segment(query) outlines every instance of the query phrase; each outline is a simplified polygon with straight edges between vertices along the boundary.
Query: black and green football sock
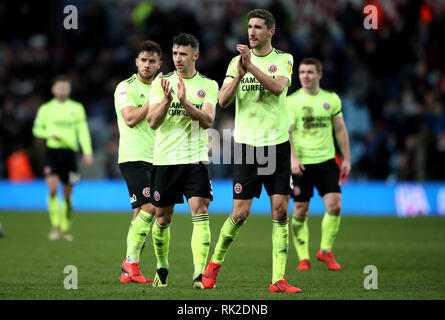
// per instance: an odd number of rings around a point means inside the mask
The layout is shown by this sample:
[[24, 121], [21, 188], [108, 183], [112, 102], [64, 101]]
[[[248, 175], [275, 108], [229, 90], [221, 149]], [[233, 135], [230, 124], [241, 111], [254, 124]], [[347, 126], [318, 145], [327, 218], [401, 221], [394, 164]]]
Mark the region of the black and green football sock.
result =
[[193, 279], [194, 279], [204, 272], [206, 266], [209, 250], [211, 237], [209, 223], [209, 214], [201, 214], [192, 217], [193, 229], [191, 240], [191, 245], [194, 267]]

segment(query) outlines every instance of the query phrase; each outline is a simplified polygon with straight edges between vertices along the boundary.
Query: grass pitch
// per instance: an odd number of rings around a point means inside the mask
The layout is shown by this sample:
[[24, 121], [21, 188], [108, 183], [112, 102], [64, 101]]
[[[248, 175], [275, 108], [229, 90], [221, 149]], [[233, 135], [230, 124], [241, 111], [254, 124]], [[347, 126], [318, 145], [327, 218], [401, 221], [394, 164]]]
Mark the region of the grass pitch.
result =
[[[334, 250], [337, 259], [344, 269], [338, 272], [328, 271], [326, 265], [316, 260], [316, 254], [320, 241], [321, 216], [310, 216], [309, 221], [310, 251], [313, 268], [309, 271], [296, 271], [297, 261], [296, 253], [291, 238], [287, 269], [288, 282], [303, 289], [303, 294], [274, 294], [267, 292], [271, 278], [271, 216], [250, 216], [230, 250], [218, 278], [216, 288], [202, 291], [192, 288], [192, 259], [190, 245], [192, 225], [190, 215], [178, 214], [174, 216], [171, 232], [169, 283], [168, 288], [154, 288], [149, 284], [120, 284], [120, 266], [125, 254], [126, 236], [132, 214], [75, 213], [72, 230], [74, 237], [74, 242], [48, 240], [49, 220], [46, 213], [0, 212], [4, 235], [0, 240], [0, 299], [87, 300], [140, 300], [299, 300], [422, 299], [445, 299], [445, 219], [437, 217], [403, 219], [390, 217], [343, 217]], [[141, 259], [142, 270], [147, 277], [153, 278], [156, 266], [150, 235]], [[68, 265], [74, 265], [78, 271], [78, 290], [68, 290], [64, 289], [64, 268]], [[364, 289], [364, 268], [368, 265], [376, 266], [378, 273], [378, 290], [368, 290]], [[221, 227], [228, 214], [212, 214], [210, 220], [212, 235], [211, 255]]]

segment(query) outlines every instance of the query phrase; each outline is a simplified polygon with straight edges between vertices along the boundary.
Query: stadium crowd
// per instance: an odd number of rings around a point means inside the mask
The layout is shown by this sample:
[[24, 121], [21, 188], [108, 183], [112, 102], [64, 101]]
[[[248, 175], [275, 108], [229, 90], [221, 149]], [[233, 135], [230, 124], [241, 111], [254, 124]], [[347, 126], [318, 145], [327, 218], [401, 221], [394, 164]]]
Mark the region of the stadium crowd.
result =
[[[43, 148], [32, 136], [32, 125], [39, 106], [51, 97], [50, 89], [52, 77], [61, 73], [69, 75], [73, 84], [73, 98], [83, 103], [87, 112], [96, 163], [90, 168], [80, 167], [83, 178], [121, 178], [117, 163], [118, 137], [113, 92], [118, 83], [135, 72], [134, 50], [141, 41], [148, 39], [158, 42], [164, 51], [162, 72], [173, 71], [170, 46], [174, 35], [184, 32], [196, 35], [201, 44], [201, 56], [196, 65], [200, 72], [222, 84], [228, 63], [236, 53], [236, 43], [247, 43], [245, 28], [246, 13], [255, 6], [253, 1], [229, 0], [139, 2], [131, 0], [113, 1], [69, 1], [78, 8], [78, 29], [63, 29], [65, 3], [26, 1], [5, 2], [0, 5], [0, 178], [11, 178], [14, 157], [23, 156], [30, 161], [30, 176], [43, 177]], [[312, 56], [320, 59], [324, 66], [321, 86], [337, 92], [343, 100], [343, 112], [350, 137], [352, 170], [350, 180], [445, 180], [445, 136], [445, 43], [440, 39], [445, 28], [445, 5], [438, 1], [413, 1], [405, 0], [381, 1], [382, 19], [378, 30], [365, 30], [363, 26], [362, 2], [350, 0], [320, 1], [299, 0], [287, 1], [262, 1], [277, 18], [278, 33], [274, 38], [274, 47], [293, 54], [295, 60], [293, 81], [289, 94], [299, 88], [297, 66], [302, 58]], [[234, 107], [218, 108], [214, 128], [220, 130], [233, 128]], [[231, 165], [212, 165], [212, 178], [231, 178]], [[20, 27], [25, 22], [28, 28]]]

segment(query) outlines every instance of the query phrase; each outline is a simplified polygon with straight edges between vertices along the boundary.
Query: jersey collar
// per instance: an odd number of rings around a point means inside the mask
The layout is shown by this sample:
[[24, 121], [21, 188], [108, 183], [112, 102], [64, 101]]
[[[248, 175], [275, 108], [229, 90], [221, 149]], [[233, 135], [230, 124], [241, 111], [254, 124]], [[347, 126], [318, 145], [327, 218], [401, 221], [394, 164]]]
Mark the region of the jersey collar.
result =
[[[197, 76], [199, 72], [196, 70], [195, 74], [190, 78], [185, 78], [183, 77], [184, 80], [190, 80]], [[179, 79], [179, 75], [177, 71], [176, 70], [174, 71], [175, 73], [178, 77]]]
[[266, 57], [273, 52], [274, 48], [272, 46], [272, 48], [266, 55], [262, 56], [256, 55], [253, 50], [254, 49], [251, 49], [251, 53], [255, 56], [261, 58], [262, 58]]

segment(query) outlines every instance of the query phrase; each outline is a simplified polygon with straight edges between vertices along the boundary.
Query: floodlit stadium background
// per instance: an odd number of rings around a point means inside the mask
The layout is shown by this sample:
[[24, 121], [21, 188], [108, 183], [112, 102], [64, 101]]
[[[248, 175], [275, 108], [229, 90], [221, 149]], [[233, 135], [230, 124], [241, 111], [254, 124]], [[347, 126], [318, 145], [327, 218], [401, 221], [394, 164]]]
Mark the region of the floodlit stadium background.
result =
[[[298, 89], [297, 66], [302, 57], [315, 56], [325, 64], [321, 87], [336, 91], [342, 99], [344, 115], [350, 138], [352, 170], [350, 178], [343, 182], [344, 198], [343, 211], [347, 214], [445, 215], [445, 70], [445, 42], [441, 40], [445, 24], [445, 1], [416, 1], [401, 0], [383, 1], [334, 0], [252, 1], [231, 0], [185, 1], [173, 0], [153, 1], [83, 1], [15, 1], [0, 3], [0, 179], [0, 210], [45, 210], [46, 189], [42, 181], [44, 149], [33, 138], [31, 130], [37, 108], [50, 97], [50, 81], [58, 73], [68, 73], [74, 84], [73, 98], [83, 103], [87, 111], [96, 162], [92, 168], [80, 167], [83, 180], [74, 190], [75, 210], [128, 211], [130, 207], [127, 191], [117, 165], [118, 135], [112, 94], [117, 84], [135, 72], [134, 50], [142, 40], [150, 39], [160, 43], [164, 51], [164, 64], [161, 70], [165, 73], [173, 69], [170, 56], [172, 37], [180, 32], [192, 33], [200, 39], [201, 56], [196, 66], [200, 72], [222, 84], [229, 61], [234, 56], [236, 43], [247, 43], [246, 14], [252, 8], [268, 8], [277, 18], [277, 32], [273, 39], [274, 46], [295, 56], [294, 79], [289, 94]], [[231, 165], [212, 165], [211, 172], [216, 196], [209, 210], [221, 212], [231, 212]], [[367, 3], [379, 5], [379, 30], [364, 30], [362, 8]], [[218, 108], [214, 129], [221, 130], [233, 127], [234, 106], [224, 109]], [[78, 29], [65, 29], [63, 21], [68, 16], [63, 11], [66, 5], [74, 5], [78, 11]], [[29, 182], [13, 182], [16, 164], [23, 170], [23, 161], [29, 160], [31, 170], [25, 176], [34, 177]], [[254, 202], [253, 212], [266, 213], [270, 204], [263, 191], [263, 198]], [[324, 212], [318, 196], [310, 211]], [[187, 211], [187, 206], [178, 206], [177, 211]]]

